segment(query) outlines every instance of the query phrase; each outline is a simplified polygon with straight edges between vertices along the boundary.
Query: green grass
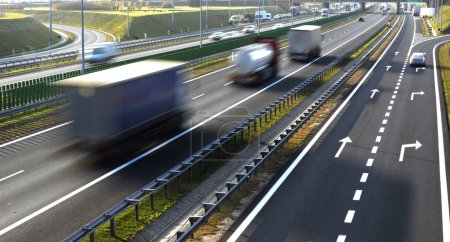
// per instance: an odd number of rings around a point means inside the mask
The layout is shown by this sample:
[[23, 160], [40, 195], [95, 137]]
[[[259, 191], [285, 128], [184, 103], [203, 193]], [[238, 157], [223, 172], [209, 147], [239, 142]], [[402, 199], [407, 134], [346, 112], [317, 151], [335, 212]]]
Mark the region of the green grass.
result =
[[[34, 19], [30, 17], [25, 17], [21, 18], [16, 18], [8, 19], [0, 18], [0, 56], [5, 56], [12, 55], [14, 50], [15, 54], [19, 54], [25, 52], [36, 50], [44, 48], [48, 46], [48, 28], [43, 25]], [[51, 45], [59, 41], [58, 35], [53, 32], [51, 36]]]
[[28, 17], [26, 16], [28, 15], [17, 13], [6, 13], [5, 16], [1, 17], [0, 16], [0, 20], [9, 19], [20, 19]]
[[447, 115], [448, 126], [450, 130], [450, 58], [449, 54], [450, 46], [450, 42], [448, 42], [440, 47], [438, 57], [439, 55], [439, 65], [441, 69], [441, 76], [443, 84], [445, 95], [445, 96]]
[[420, 18], [420, 24], [423, 36], [426, 37], [430, 37], [430, 33], [428, 29], [428, 26], [425, 19], [424, 18]]
[[[199, 13], [197, 7], [197, 12], [187, 11], [182, 11], [176, 12], [174, 16], [175, 22], [174, 30], [172, 27], [172, 16], [170, 11], [165, 14], [141, 11], [131, 12], [130, 17], [130, 34], [132, 39], [142, 39], [145, 32], [150, 37], [162, 36], [167, 35], [169, 30], [173, 33], [178, 33], [191, 31], [195, 31], [199, 29]], [[98, 11], [85, 11], [85, 27], [113, 34], [116, 38], [120, 37], [125, 40], [127, 29], [127, 19], [126, 12]], [[71, 11], [59, 11], [57, 10], [53, 12], [53, 19], [54, 23], [58, 23], [66, 25], [81, 26], [81, 18], [79, 12]], [[208, 27], [211, 28], [219, 27], [228, 25], [228, 9], [221, 8], [221, 9], [208, 11]], [[33, 11], [26, 10], [21, 12], [29, 14], [33, 14], [36, 19], [41, 22], [48, 22], [48, 11], [37, 11], [33, 9]], [[231, 9], [231, 14], [244, 14], [243, 8]], [[251, 12], [256, 10], [256, 8], [249, 8], [248, 11]]]
[[446, 2], [448, 3], [444, 3], [443, 9], [442, 22], [442, 29], [440, 33], [436, 30], [438, 30], [437, 23], [439, 22], [440, 24], [440, 20], [441, 14], [439, 14], [438, 13], [437, 18], [431, 18], [430, 21], [431, 24], [435, 30], [438, 34], [450, 34], [450, 2]]

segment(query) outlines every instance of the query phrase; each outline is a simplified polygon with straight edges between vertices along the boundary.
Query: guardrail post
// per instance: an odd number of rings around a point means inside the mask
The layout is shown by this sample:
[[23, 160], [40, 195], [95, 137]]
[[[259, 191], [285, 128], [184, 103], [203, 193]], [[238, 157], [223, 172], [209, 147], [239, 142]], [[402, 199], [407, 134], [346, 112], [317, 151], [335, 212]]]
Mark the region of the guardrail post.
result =
[[150, 196], [150, 201], [151, 209], [154, 210], [154, 194], [153, 192]]
[[137, 202], [135, 206], [135, 219], [138, 223], [139, 221], [139, 202]]
[[111, 218], [109, 222], [110, 224], [110, 234], [113, 238], [114, 237], [116, 236], [115, 229], [115, 218], [113, 218], [115, 217]]

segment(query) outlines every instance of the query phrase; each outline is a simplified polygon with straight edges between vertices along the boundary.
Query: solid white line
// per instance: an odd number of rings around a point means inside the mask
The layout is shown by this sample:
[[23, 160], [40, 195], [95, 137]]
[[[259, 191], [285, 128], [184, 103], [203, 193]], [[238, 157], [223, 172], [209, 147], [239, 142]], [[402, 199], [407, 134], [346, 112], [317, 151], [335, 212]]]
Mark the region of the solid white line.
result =
[[367, 181], [368, 177], [369, 174], [367, 173], [363, 173], [360, 179], [361, 184], [362, 183], [365, 183]]
[[377, 136], [375, 142], [378, 143], [380, 142], [382, 137], [381, 136]]
[[[0, 236], [8, 232], [26, 222], [65, 201], [116, 173], [129, 166], [139, 160], [151, 154], [165, 146], [173, 142], [183, 136], [202, 126], [206, 123], [252, 98], [267, 90], [281, 82], [300, 71], [321, 59], [350, 42], [371, 29], [385, 19], [383, 18], [370, 27], [340, 45], [296, 70], [265, 87], [254, 93], [253, 94], [226, 108], [196, 125], [178, 134], [147, 151], [99, 177], [79, 188], [62, 197], [25, 217], [1, 230], [0, 231]], [[360, 83], [352, 92], [348, 97], [347, 101], [343, 101], [345, 105], [348, 101], [360, 87], [367, 77], [366, 75], [360, 82]], [[380, 58], [385, 55], [387, 48], [380, 57]], [[372, 67], [368, 73], [373, 71], [374, 67]], [[380, 59], [373, 65], [376, 66]], [[343, 106], [338, 111], [342, 110]], [[398, 36], [398, 32], [396, 36]]]
[[382, 124], [387, 124], [387, 119], [383, 119]]
[[366, 166], [371, 167], [373, 164], [374, 159], [373, 158], [369, 158], [366, 164]]
[[353, 198], [354, 201], [359, 201], [361, 197], [362, 194], [362, 190], [356, 190]]
[[450, 242], [450, 222], [448, 192], [447, 183], [446, 162], [444, 146], [443, 129], [443, 125], [442, 120], [440, 96], [441, 91], [439, 89], [437, 69], [436, 54], [436, 48], [440, 45], [446, 42], [446, 41], [438, 44], [434, 46], [433, 51], [434, 78], [435, 92], [436, 111], [438, 139], [439, 168], [441, 200], [443, 239], [444, 242]]
[[378, 146], [373, 146], [371, 152], [372, 154], [376, 154], [378, 149]]
[[64, 126], [69, 124], [73, 122], [74, 121], [70, 121], [65, 123], [43, 130], [27, 136], [22, 137], [18, 139], [5, 143], [0, 145], [0, 148], [2, 148], [10, 145], [21, 141], [38, 135], [45, 133], [50, 131]]
[[4, 181], [21, 173], [25, 171], [24, 170], [20, 170], [22, 171], [19, 171], [6, 177], [0, 179], [0, 182]]
[[346, 223], [352, 223], [353, 218], [355, 214], [355, 210], [348, 210], [347, 214], [344, 221]]
[[345, 242], [346, 238], [346, 235], [338, 235], [338, 237], [336, 241], [337, 242]]
[[205, 95], [204, 93], [202, 94], [201, 94], [192, 98], [192, 100], [194, 100], [201, 97]]
[[[236, 241], [239, 237], [253, 220], [279, 188], [284, 182], [291, 173], [303, 159], [312, 147], [336, 118], [371, 74], [381, 60], [385, 55], [399, 35], [400, 31], [398, 31], [394, 38], [391, 41], [389, 45], [385, 48], [383, 52], [378, 59], [372, 66], [366, 74], [338, 108], [336, 110], [313, 138], [302, 151], [299, 155], [291, 164], [269, 190], [262, 198], [255, 207], [238, 227], [234, 233], [230, 237], [227, 241], [230, 242]], [[404, 19], [400, 28], [404, 27], [405, 17]], [[388, 30], [392, 32], [392, 29]]]

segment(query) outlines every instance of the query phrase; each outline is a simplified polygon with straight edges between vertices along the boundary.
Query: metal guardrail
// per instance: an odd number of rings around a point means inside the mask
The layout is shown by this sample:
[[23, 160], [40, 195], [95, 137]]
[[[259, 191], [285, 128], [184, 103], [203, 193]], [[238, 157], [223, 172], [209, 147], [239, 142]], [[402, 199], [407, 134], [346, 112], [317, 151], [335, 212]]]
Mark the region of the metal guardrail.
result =
[[[116, 236], [115, 225], [116, 227], [116, 217], [122, 213], [130, 209], [134, 208], [136, 221], [139, 221], [139, 208], [146, 198], [150, 201], [150, 208], [154, 209], [154, 197], [157, 192], [163, 190], [166, 198], [168, 197], [168, 187], [170, 183], [177, 182], [179, 189], [181, 182], [181, 176], [187, 172], [190, 172], [190, 179], [192, 179], [192, 171], [195, 166], [199, 165], [203, 168], [205, 160], [212, 160], [215, 158], [219, 158], [225, 154], [233, 147], [245, 144], [245, 139], [251, 139], [252, 133], [257, 131], [258, 127], [262, 127], [263, 124], [271, 121], [274, 115], [285, 110], [299, 99], [303, 93], [311, 88], [315, 88], [327, 75], [335, 71], [338, 66], [344, 64], [342, 61], [361, 46], [358, 46], [337, 59], [301, 84], [285, 94], [276, 101], [249, 118], [233, 129], [226, 134], [221, 136], [214, 141], [157, 178], [91, 222], [87, 225], [64, 240], [66, 242], [79, 241], [89, 236], [91, 242], [95, 242], [95, 230], [108, 222], [111, 236]], [[203, 216], [193, 216], [188, 219], [189, 227], [186, 231], [179, 231], [176, 236], [176, 241], [182, 241], [192, 234], [196, 228], [208, 218], [229, 195], [233, 191], [262, 163], [273, 154], [274, 150], [287, 140], [285, 138], [292, 134], [314, 114], [329, 97], [333, 95], [336, 91], [367, 58], [376, 48], [372, 48], [362, 59], [359, 64], [353, 67], [338, 81], [310, 106], [304, 114], [289, 128], [268, 146], [266, 150], [260, 152], [260, 157], [253, 159], [254, 164], [246, 166], [244, 170], [237, 174], [235, 182], [228, 182], [224, 188], [220, 191], [215, 193], [216, 202], [203, 204], [205, 212]], [[378, 34], [376, 33], [367, 39], [369, 40]], [[145, 154], [136, 159], [146, 156]]]
[[0, 74], [12, 72], [12, 71], [28, 69], [52, 64], [57, 64], [71, 60], [77, 59], [78, 55], [78, 51], [69, 52], [38, 57], [37, 57], [15, 61], [3, 62], [0, 63]]
[[[256, 158], [255, 158], [241, 170], [234, 175], [233, 179], [226, 183], [226, 185], [216, 192], [208, 203], [203, 203], [203, 211], [198, 212], [188, 218], [182, 229], [178, 231], [170, 241], [175, 241], [177, 242], [184, 241], [198, 229], [219, 207], [224, 201], [254, 173], [260, 165], [264, 163], [284, 144], [315, 114], [326, 102], [352, 75], [355, 71], [359, 69], [381, 45], [385, 39], [389, 36], [390, 30], [355, 64], [329, 88], [322, 96], [317, 99], [295, 120], [269, 144], [265, 149], [261, 150]], [[304, 85], [303, 83], [283, 96], [284, 101], [298, 94], [298, 89], [302, 89]], [[341, 60], [348, 57], [349, 53], [341, 58]], [[310, 77], [306, 82], [312, 82]], [[359, 47], [354, 49], [351, 53], [357, 50]], [[261, 116], [259, 112], [256, 116]], [[396, 24], [399, 22], [397, 18]]]

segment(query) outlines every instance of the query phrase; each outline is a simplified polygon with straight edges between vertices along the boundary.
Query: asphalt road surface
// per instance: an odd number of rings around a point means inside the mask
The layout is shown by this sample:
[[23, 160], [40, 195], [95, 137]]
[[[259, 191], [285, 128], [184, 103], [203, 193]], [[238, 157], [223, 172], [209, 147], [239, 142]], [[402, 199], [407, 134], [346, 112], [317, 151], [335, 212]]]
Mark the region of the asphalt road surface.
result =
[[[406, 15], [405, 23], [397, 38], [362, 84], [355, 89], [346, 101], [328, 121], [292, 164], [252, 206], [239, 220], [223, 240], [234, 241], [372, 241], [449, 241], [450, 226], [448, 204], [449, 140], [443, 92], [440, 80], [436, 79], [433, 58], [433, 47], [450, 37], [429, 40], [415, 45], [415, 33], [420, 31], [420, 22], [410, 15]], [[427, 52], [426, 69], [409, 66], [409, 56], [414, 52]]]
[[[227, 68], [184, 83], [191, 92], [190, 97], [191, 116], [180, 133], [170, 132], [163, 134], [144, 134], [100, 155], [78, 151], [75, 142], [66, 136], [71, 125], [67, 125], [16, 143], [0, 147], [0, 162], [2, 166], [0, 173], [0, 184], [1, 193], [0, 200], [0, 241], [60, 241], [117, 203], [181, 161], [197, 150], [251, 115], [275, 100], [284, 93], [294, 87], [344, 53], [363, 43], [369, 36], [378, 31], [384, 26], [386, 16], [371, 15], [366, 18], [366, 22], [353, 22], [324, 34], [323, 56], [309, 63], [290, 62], [283, 54], [280, 73], [277, 78], [255, 88], [242, 87], [228, 83], [227, 78], [231, 70]], [[134, 160], [130, 159], [146, 151], [150, 153], [144, 158]]]

